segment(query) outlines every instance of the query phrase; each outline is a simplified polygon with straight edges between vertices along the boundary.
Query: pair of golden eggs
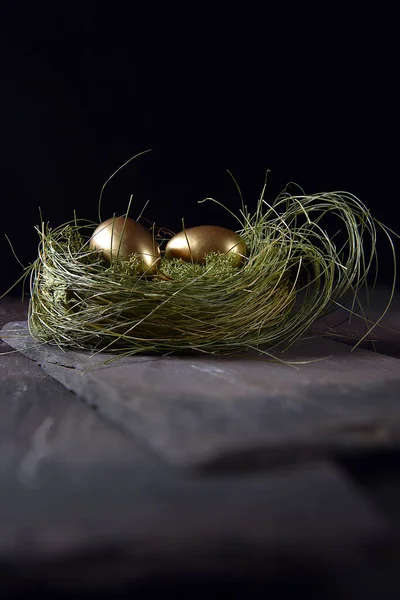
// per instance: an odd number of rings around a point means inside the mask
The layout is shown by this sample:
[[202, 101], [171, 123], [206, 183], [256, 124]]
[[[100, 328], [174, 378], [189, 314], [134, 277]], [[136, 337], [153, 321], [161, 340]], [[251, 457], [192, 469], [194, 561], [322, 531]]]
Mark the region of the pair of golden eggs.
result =
[[[140, 257], [139, 273], [147, 275], [154, 275], [158, 270], [161, 259], [161, 252], [152, 232], [146, 230], [143, 226], [132, 219], [123, 217], [107, 219], [97, 227], [90, 240], [90, 248], [101, 252], [105, 260], [109, 263], [118, 256], [121, 260], [128, 260], [131, 255], [136, 254]], [[169, 259], [181, 259], [188, 262], [204, 264], [207, 254], [211, 252], [235, 255], [234, 264], [240, 265], [247, 251], [246, 245], [243, 239], [232, 230], [217, 226], [198, 226], [181, 231], [168, 241], [165, 251], [165, 257]]]

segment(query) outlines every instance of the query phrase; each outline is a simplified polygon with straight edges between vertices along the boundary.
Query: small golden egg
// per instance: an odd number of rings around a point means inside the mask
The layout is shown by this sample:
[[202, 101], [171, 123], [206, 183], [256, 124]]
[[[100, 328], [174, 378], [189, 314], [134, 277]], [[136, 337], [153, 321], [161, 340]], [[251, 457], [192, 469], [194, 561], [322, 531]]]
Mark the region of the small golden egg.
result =
[[139, 269], [140, 274], [152, 275], [156, 273], [161, 259], [160, 250], [152, 234], [141, 225], [132, 219], [122, 216], [115, 218], [111, 218], [103, 222], [97, 227], [92, 236], [90, 242], [90, 248], [101, 252], [105, 260], [109, 263], [118, 257], [122, 260], [127, 261], [132, 254], [138, 254], [141, 262]]
[[218, 252], [224, 254], [231, 253], [235, 255], [235, 265], [241, 264], [247, 251], [246, 243], [238, 234], [231, 230], [218, 226], [198, 226], [181, 231], [169, 240], [166, 246], [165, 254], [166, 258], [170, 259], [177, 258], [189, 262], [204, 264], [206, 255], [211, 252]]

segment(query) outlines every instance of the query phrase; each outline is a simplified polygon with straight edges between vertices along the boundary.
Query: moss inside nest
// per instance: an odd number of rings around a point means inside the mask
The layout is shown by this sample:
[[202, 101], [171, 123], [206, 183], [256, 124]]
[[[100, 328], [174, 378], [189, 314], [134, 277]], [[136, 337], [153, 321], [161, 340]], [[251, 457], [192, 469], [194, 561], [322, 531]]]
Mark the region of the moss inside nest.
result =
[[[353, 195], [341, 192], [306, 195], [291, 195], [286, 188], [271, 205], [265, 201], [263, 192], [253, 215], [243, 203], [236, 217], [240, 226], [237, 231], [246, 241], [248, 253], [243, 265], [238, 268], [230, 255], [209, 254], [204, 265], [162, 258], [159, 276], [148, 278], [138, 275], [138, 256], [132, 256], [128, 262], [116, 260], [108, 267], [88, 245], [88, 232], [98, 224], [77, 221], [52, 229], [43, 224], [38, 230], [40, 238], [38, 257], [29, 270], [31, 277], [31, 294], [29, 324], [32, 335], [37, 339], [65, 347], [130, 355], [141, 353], [171, 354], [192, 351], [214, 354], [227, 354], [248, 348], [269, 352], [279, 344], [288, 347], [306, 331], [315, 320], [338, 306], [342, 297], [350, 292], [355, 300], [350, 312], [358, 310], [357, 292], [366, 282], [367, 275], [376, 264], [376, 235], [379, 228], [384, 232], [393, 247], [392, 236], [394, 232], [372, 218], [367, 208]], [[325, 228], [325, 221], [334, 226], [332, 233]]]

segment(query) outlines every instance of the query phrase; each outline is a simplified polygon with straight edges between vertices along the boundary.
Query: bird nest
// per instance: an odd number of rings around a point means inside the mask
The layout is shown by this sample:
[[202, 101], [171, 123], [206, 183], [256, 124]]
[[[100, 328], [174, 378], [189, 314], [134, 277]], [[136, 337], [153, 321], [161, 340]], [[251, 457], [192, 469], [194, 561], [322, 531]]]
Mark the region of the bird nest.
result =
[[[75, 220], [53, 229], [43, 224], [38, 229], [40, 240], [37, 260], [29, 269], [31, 284], [29, 323], [31, 333], [38, 341], [81, 350], [113, 352], [128, 355], [143, 353], [165, 354], [188, 352], [227, 354], [246, 349], [256, 349], [269, 354], [278, 344], [285, 349], [308, 330], [315, 320], [336, 308], [341, 298], [349, 292], [357, 302], [357, 291], [366, 283], [367, 275], [375, 261], [377, 226], [391, 239], [390, 230], [370, 216], [368, 209], [350, 193], [290, 194], [287, 187], [270, 205], [262, 193], [253, 215], [243, 203], [236, 216], [240, 225], [237, 232], [246, 241], [247, 253], [245, 261], [238, 267], [230, 254], [209, 253], [204, 264], [167, 259], [162, 253], [159, 273], [149, 278], [140, 273], [138, 256], [132, 255], [128, 261], [116, 260], [107, 265], [89, 245], [90, 234], [98, 224]], [[161, 249], [167, 240], [159, 238]]]

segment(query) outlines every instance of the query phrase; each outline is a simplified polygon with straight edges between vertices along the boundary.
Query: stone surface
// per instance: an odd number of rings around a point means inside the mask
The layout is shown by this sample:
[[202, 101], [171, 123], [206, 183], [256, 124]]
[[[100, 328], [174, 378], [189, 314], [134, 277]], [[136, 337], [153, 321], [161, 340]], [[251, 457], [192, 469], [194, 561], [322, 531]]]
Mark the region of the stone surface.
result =
[[294, 362], [292, 366], [271, 362], [267, 357], [253, 353], [228, 357], [135, 357], [120, 359], [110, 364], [103, 364], [109, 356], [103, 354], [92, 357], [87, 353], [70, 351], [64, 352], [53, 346], [36, 344], [27, 334], [26, 323], [8, 324], [8, 343], [39, 363], [50, 375], [81, 396], [92, 406], [122, 429], [151, 446], [158, 455], [174, 464], [190, 466], [229, 463], [229, 455], [235, 464], [239, 457], [265, 461], [291, 460], [303, 454], [328, 452], [334, 448], [389, 443], [400, 438], [400, 360], [362, 349], [351, 353], [348, 345], [325, 339], [307, 339], [296, 344], [281, 358]]
[[[149, 449], [129, 435], [112, 426], [81, 399], [49, 375], [34, 362], [17, 352], [0, 340], [0, 395], [0, 480], [12, 472], [23, 481], [33, 483], [42, 465], [50, 461], [57, 461], [60, 471], [73, 469], [76, 465], [90, 467], [92, 463], [117, 464], [152, 464], [158, 460]], [[0, 322], [9, 315], [22, 316], [26, 315], [26, 305], [16, 301], [0, 305]]]
[[[33, 567], [37, 574], [45, 564], [47, 579], [63, 576], [68, 580], [69, 560], [76, 556], [75, 570], [82, 556], [98, 556], [97, 567], [91, 570], [87, 560], [78, 572], [81, 581], [90, 580], [99, 583], [118, 577], [138, 578], [144, 575], [180, 572], [183, 563], [186, 570], [211, 574], [229, 567], [231, 573], [264, 574], [276, 567], [277, 557], [302, 554], [323, 552], [324, 560], [341, 549], [343, 555], [353, 552], [364, 544], [383, 539], [389, 526], [340, 470], [326, 464], [314, 463], [295, 469], [277, 470], [268, 474], [237, 477], [184, 478], [161, 470], [137, 467], [97, 465], [88, 478], [86, 470], [77, 468], [65, 477], [52, 465], [43, 468], [33, 487], [27, 486], [11, 477], [0, 484], [0, 565], [5, 556], [9, 564], [18, 564], [21, 570]], [[107, 569], [98, 568], [103, 553], [107, 553]]]
[[[146, 593], [145, 582], [158, 583], [157, 595], [165, 594], [171, 582], [189, 578], [187, 591], [199, 590], [199, 581], [239, 579], [244, 586], [233, 584], [240, 597], [247, 597], [253, 581], [269, 582], [274, 596], [277, 577], [285, 592], [289, 581], [295, 592], [306, 589], [311, 597], [383, 597], [397, 585], [399, 547], [393, 515], [390, 523], [381, 515], [389, 513], [380, 495], [372, 505], [365, 485], [356, 486], [349, 473], [321, 459], [340, 449], [348, 455], [357, 448], [389, 446], [399, 439], [399, 360], [362, 350], [351, 354], [347, 345], [324, 340], [309, 340], [295, 346], [283, 359], [319, 361], [294, 367], [268, 362], [263, 356], [139, 358], [103, 366], [104, 355], [92, 360], [86, 353], [60, 352], [56, 347], [32, 345], [23, 322], [6, 340], [33, 360], [18, 352], [0, 357], [0, 596], [39, 589], [41, 598], [64, 597], [60, 591], [78, 597], [110, 591], [110, 597], [126, 582], [138, 582], [133, 592]], [[0, 302], [0, 322], [26, 319], [26, 305]], [[394, 346], [385, 346], [385, 337], [378, 348], [392, 351], [397, 342], [393, 335]], [[0, 340], [0, 352], [11, 348]], [[175, 465], [198, 468], [174, 470]]]

